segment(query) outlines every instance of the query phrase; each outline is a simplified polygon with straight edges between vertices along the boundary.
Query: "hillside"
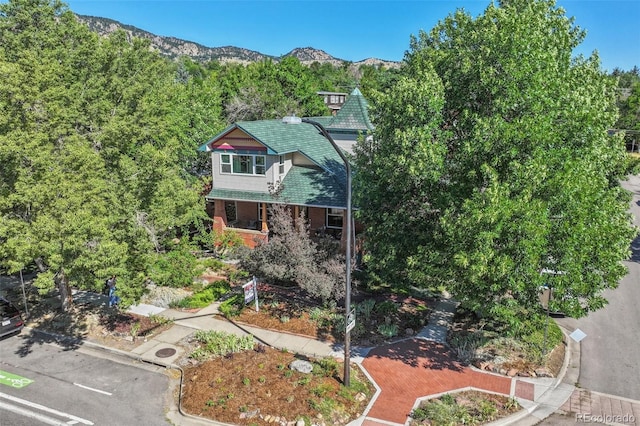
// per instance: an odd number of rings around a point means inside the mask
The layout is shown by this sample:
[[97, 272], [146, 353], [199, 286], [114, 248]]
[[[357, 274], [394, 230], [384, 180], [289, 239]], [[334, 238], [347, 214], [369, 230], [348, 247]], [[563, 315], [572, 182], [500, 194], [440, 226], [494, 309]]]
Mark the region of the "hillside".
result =
[[[269, 59], [277, 61], [281, 58], [234, 46], [214, 47], [208, 47], [197, 43], [168, 36], [159, 36], [130, 25], [126, 25], [112, 19], [81, 15], [77, 15], [78, 19], [85, 24], [93, 31], [104, 36], [121, 29], [131, 36], [149, 39], [152, 47], [165, 56], [173, 59], [183, 56], [187, 56], [198, 62], [206, 62], [212, 60], [216, 60], [222, 63], [249, 63]], [[330, 63], [335, 66], [341, 65], [346, 61], [334, 57], [324, 51], [310, 47], [294, 49], [284, 56], [295, 56], [304, 64], [309, 65], [314, 62], [325, 63]], [[381, 60], [376, 58], [368, 58], [352, 64], [356, 66], [363, 65], [382, 65], [388, 68], [394, 68], [399, 66], [399, 62]]]

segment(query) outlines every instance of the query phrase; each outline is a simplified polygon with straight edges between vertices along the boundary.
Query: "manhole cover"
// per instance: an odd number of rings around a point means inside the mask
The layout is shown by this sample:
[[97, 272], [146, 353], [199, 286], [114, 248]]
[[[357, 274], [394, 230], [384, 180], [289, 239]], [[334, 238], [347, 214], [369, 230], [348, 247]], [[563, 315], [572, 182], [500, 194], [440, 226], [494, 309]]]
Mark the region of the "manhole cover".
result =
[[155, 356], [159, 358], [166, 358], [172, 356], [176, 353], [176, 349], [172, 348], [165, 348], [158, 350], [155, 354]]

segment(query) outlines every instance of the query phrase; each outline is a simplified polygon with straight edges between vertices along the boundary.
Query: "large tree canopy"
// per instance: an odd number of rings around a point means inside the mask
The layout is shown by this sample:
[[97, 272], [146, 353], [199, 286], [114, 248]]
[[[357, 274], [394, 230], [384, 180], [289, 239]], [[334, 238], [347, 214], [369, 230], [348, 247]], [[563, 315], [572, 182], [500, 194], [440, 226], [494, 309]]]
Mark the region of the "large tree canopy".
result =
[[[0, 264], [12, 273], [36, 262], [42, 270], [35, 283], [46, 290], [58, 285], [65, 308], [70, 302], [69, 284], [84, 288], [99, 288], [105, 277], [111, 274], [120, 275], [121, 295], [130, 302], [140, 295], [142, 280], [148, 267], [148, 253], [163, 250], [163, 242], [186, 232], [206, 219], [195, 179], [188, 174], [196, 168], [195, 150], [205, 134], [218, 131], [222, 125], [216, 94], [207, 81], [201, 82], [197, 92], [207, 98], [192, 96], [194, 82], [177, 80], [176, 66], [150, 51], [148, 43], [135, 38], [131, 43], [121, 32], [102, 40], [77, 21], [75, 15], [57, 0], [13, 0], [0, 5], [0, 67], [3, 77], [0, 83], [0, 223]], [[202, 117], [211, 114], [215, 117], [204, 124]]]
[[625, 271], [621, 261], [627, 258], [634, 232], [628, 212], [629, 195], [618, 185], [626, 162], [622, 139], [608, 135], [616, 120], [615, 83], [602, 72], [597, 54], [585, 58], [572, 54], [585, 35], [553, 0], [504, 0], [475, 18], [460, 10], [451, 15], [430, 31], [413, 38], [398, 82], [387, 92], [375, 97], [373, 115], [377, 127], [373, 142], [362, 142], [357, 149], [359, 207], [365, 225], [369, 266], [389, 279], [421, 285], [444, 284], [460, 300], [479, 313], [507, 316], [521, 308], [537, 310], [540, 286], [550, 284], [555, 295], [552, 307], [577, 318], [606, 304], [601, 291], [615, 287]]

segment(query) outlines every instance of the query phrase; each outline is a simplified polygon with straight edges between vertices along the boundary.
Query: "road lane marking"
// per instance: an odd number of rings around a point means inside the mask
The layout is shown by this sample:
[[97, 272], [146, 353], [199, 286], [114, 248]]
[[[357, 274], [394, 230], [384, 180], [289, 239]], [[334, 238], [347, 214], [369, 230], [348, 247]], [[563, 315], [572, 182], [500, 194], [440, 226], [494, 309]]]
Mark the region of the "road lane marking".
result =
[[110, 396], [112, 395], [112, 393], [105, 391], [89, 387], [85, 386], [81, 384], [73, 382], [75, 383], [72, 384], [81, 388], [104, 394]]
[[33, 380], [23, 377], [1, 370], [0, 371], [0, 383], [9, 386], [16, 388], [21, 388], [27, 386], [33, 382]]
[[[50, 413], [60, 417], [66, 418], [76, 421], [72, 423], [80, 423], [88, 425], [93, 425], [94, 423], [88, 420], [75, 416], [71, 414], [59, 411], [48, 407], [6, 394], [0, 392], [0, 397], [19, 404], [25, 405], [31, 408]], [[71, 421], [66, 423], [59, 423], [62, 424], [71, 424]]]
[[5, 403], [0, 400], [0, 409], [3, 409], [25, 417], [35, 419], [41, 422], [49, 425], [58, 426], [66, 426], [67, 423], [52, 418], [20, 407]]

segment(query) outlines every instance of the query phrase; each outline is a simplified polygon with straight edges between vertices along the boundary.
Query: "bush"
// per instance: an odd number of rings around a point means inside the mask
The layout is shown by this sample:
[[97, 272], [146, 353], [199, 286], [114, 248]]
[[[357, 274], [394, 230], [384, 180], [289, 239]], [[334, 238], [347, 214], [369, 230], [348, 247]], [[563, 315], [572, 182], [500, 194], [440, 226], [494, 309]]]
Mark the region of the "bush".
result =
[[212, 283], [200, 291], [192, 295], [181, 300], [175, 304], [175, 307], [193, 309], [202, 308], [207, 306], [218, 299], [223, 295], [230, 291], [230, 286], [228, 282], [224, 280], [219, 280]]
[[188, 287], [192, 285], [194, 279], [198, 273], [198, 263], [196, 258], [191, 252], [191, 247], [187, 244], [182, 244], [167, 253], [157, 254], [150, 268], [150, 277], [153, 282], [160, 286], [175, 287]]
[[395, 324], [381, 324], [377, 329], [380, 334], [387, 338], [395, 337], [398, 333], [398, 326]]
[[235, 317], [239, 315], [244, 306], [244, 296], [239, 294], [232, 296], [223, 302], [222, 302], [218, 309], [226, 318], [230, 318]]
[[398, 306], [393, 302], [387, 300], [382, 302], [375, 306], [375, 311], [379, 314], [386, 317], [392, 315], [397, 314], [398, 310]]
[[252, 335], [241, 336], [237, 336], [233, 334], [211, 330], [207, 331], [199, 330], [194, 335], [195, 339], [203, 346], [191, 353], [190, 357], [196, 359], [201, 360], [217, 356], [224, 356], [231, 353], [241, 352], [247, 350], [253, 349], [256, 344]]
[[294, 223], [290, 211], [282, 205], [276, 204], [271, 207], [271, 234], [268, 243], [261, 243], [253, 250], [244, 251], [240, 259], [240, 266], [252, 274], [272, 283], [284, 285], [296, 285], [304, 289], [311, 295], [319, 298], [326, 302], [332, 299], [336, 300], [344, 296], [344, 286], [345, 262], [336, 249], [336, 244], [317, 244], [311, 240], [306, 219], [302, 213]]
[[330, 377], [337, 377], [339, 370], [339, 365], [335, 358], [329, 357], [325, 357], [314, 363], [313, 373], [319, 376]]

